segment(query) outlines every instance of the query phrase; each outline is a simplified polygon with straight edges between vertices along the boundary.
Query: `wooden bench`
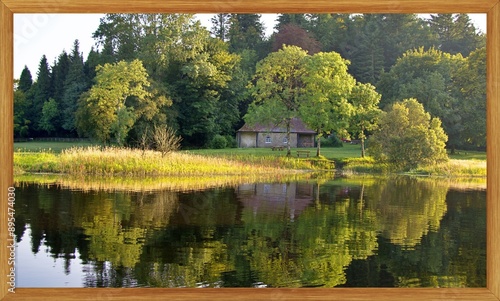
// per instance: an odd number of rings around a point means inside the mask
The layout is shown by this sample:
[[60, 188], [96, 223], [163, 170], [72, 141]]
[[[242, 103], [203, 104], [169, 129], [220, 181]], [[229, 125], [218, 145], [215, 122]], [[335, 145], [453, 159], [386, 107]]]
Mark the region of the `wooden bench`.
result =
[[278, 150], [279, 151], [285, 150], [284, 149], [284, 147], [282, 146], [273, 146], [271, 147], [272, 151]]
[[310, 151], [308, 150], [297, 150], [296, 153], [297, 153], [297, 157], [300, 157], [302, 155], [305, 157], [309, 157]]

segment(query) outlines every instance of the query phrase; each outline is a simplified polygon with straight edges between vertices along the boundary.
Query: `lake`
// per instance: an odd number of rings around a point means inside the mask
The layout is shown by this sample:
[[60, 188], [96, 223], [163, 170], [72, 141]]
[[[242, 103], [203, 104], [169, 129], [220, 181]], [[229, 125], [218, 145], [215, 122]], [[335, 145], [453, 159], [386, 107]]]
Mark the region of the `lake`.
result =
[[37, 182], [18, 180], [16, 190], [16, 219], [17, 253], [16, 259], [17, 287], [486, 287], [486, 190], [484, 180], [479, 183], [400, 176], [386, 178], [368, 177], [336, 178], [323, 176], [317, 179], [258, 182], [237, 181], [196, 186], [171, 186], [166, 179], [151, 180], [149, 185], [96, 183], [82, 178], [69, 183], [65, 179]]

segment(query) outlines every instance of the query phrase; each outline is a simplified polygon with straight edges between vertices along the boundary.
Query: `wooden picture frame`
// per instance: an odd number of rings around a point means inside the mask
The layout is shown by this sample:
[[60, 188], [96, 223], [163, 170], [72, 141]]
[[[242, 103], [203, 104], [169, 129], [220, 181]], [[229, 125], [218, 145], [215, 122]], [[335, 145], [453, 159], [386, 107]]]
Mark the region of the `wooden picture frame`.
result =
[[[26, 300], [210, 300], [453, 300], [500, 301], [500, 0], [446, 0], [442, 1], [428, 0], [284, 0], [0, 0], [0, 186], [0, 286], [0, 299], [9, 301]], [[8, 277], [10, 270], [8, 263], [10, 250], [6, 247], [7, 238], [8, 192], [13, 183], [13, 13], [106, 13], [108, 12], [135, 13], [161, 12], [198, 13], [233, 12], [238, 13], [286, 13], [311, 12], [368, 13], [487, 13], [487, 215], [487, 288], [465, 288], [437, 289], [417, 288], [413, 289], [401, 288], [390, 288], [276, 289], [231, 288], [219, 289], [105, 288], [92, 289], [88, 288], [69, 289], [49, 288], [32, 289], [28, 288], [16, 288], [15, 293], [9, 292]]]

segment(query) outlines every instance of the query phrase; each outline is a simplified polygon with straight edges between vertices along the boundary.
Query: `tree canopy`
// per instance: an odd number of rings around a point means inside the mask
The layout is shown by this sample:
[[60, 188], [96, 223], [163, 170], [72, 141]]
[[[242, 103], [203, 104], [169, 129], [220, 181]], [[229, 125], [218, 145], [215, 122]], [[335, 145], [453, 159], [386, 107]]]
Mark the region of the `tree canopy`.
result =
[[372, 135], [370, 139], [370, 153], [380, 161], [389, 163], [398, 170], [408, 170], [416, 167], [420, 165], [429, 165], [447, 161], [448, 158], [446, 153], [445, 144], [448, 138], [441, 125], [440, 119], [435, 117], [431, 118], [430, 114], [425, 111], [423, 105], [415, 99], [407, 99], [400, 102], [393, 103], [386, 112], [382, 115], [379, 130]]
[[[170, 128], [182, 137], [182, 146], [192, 148], [210, 147], [226, 139], [225, 145], [235, 145], [235, 133], [253, 114], [265, 119], [265, 114], [273, 112], [283, 120], [300, 116], [322, 135], [330, 133], [363, 140], [376, 129], [377, 111], [402, 99], [416, 98], [432, 116], [439, 118], [448, 137], [447, 149], [486, 149], [485, 35], [473, 26], [466, 14], [432, 14], [428, 20], [413, 14], [280, 14], [272, 35], [265, 37], [261, 16], [257, 14], [214, 14], [211, 30], [203, 27], [193, 14], [106, 14], [93, 34], [96, 45], [86, 57], [82, 54], [77, 40], [52, 61], [43, 55], [34, 77], [29, 69], [25, 68], [17, 81], [15, 97], [15, 137], [88, 137], [100, 140], [114, 141], [133, 146], [138, 144], [141, 137], [155, 126]], [[98, 77], [98, 70], [107, 64], [131, 63], [140, 60], [146, 73], [148, 97], [128, 96], [122, 109], [114, 108], [107, 115], [118, 120], [107, 135], [98, 139], [93, 129], [87, 127], [85, 121], [96, 119], [82, 109], [82, 102], [103, 82]], [[318, 67], [322, 62], [336, 74], [329, 74]], [[327, 103], [338, 108], [332, 111], [318, 108]], [[264, 102], [271, 107], [258, 109]]]

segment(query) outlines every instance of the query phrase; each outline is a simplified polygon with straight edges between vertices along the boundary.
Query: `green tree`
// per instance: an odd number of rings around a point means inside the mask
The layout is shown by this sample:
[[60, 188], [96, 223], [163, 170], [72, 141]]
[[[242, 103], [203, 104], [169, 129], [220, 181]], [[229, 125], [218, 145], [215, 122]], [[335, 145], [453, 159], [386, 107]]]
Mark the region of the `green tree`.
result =
[[281, 50], [271, 53], [264, 59], [258, 63], [255, 75], [253, 81], [249, 87], [255, 100], [250, 106], [248, 112], [244, 117], [246, 122], [250, 124], [262, 123], [263, 124], [282, 125], [286, 128], [287, 136], [287, 156], [291, 156], [290, 141], [291, 120], [299, 115], [300, 100], [304, 87], [303, 77], [304, 73], [304, 61], [307, 56], [307, 52], [296, 46], [284, 46]]
[[30, 120], [26, 119], [27, 118], [26, 113], [28, 110], [28, 102], [25, 91], [24, 92], [18, 88], [14, 92], [14, 98], [13, 96], [14, 104], [14, 137], [27, 137], [29, 132], [29, 128]]
[[70, 60], [68, 54], [64, 50], [59, 56], [52, 68], [52, 85], [54, 90], [53, 97], [59, 105], [63, 97], [64, 89], [64, 83], [66, 79], [69, 70]]
[[363, 27], [358, 30], [358, 34], [353, 44], [353, 49], [350, 55], [350, 60], [354, 63], [352, 64], [353, 74], [357, 80], [362, 82], [366, 82], [374, 84], [379, 81], [380, 75], [384, 69], [384, 38], [386, 34], [383, 30], [383, 15], [379, 15], [365, 14], [360, 22]]
[[113, 55], [113, 60], [116, 61], [128, 60], [129, 61], [137, 58], [137, 52], [139, 49], [139, 39], [142, 33], [137, 26], [140, 22], [141, 15], [137, 14], [106, 14], [105, 17], [101, 18], [99, 28], [93, 33], [93, 37], [99, 45], [103, 46], [103, 52], [109, 53]]
[[25, 93], [27, 93], [31, 88], [33, 84], [32, 76], [30, 71], [27, 66], [25, 66], [21, 73], [17, 87], [17, 89]]
[[227, 98], [220, 100], [223, 94], [232, 78], [232, 74], [239, 60], [238, 56], [227, 51], [227, 45], [218, 39], [210, 38], [205, 30], [202, 42], [204, 46], [194, 57], [187, 60], [181, 65], [180, 73], [183, 77], [175, 83], [176, 95], [174, 106], [178, 113], [177, 120], [179, 127], [179, 132], [186, 144], [198, 147], [206, 147], [211, 141], [213, 137], [223, 131], [221, 126], [231, 128], [236, 119], [227, 117], [239, 115], [236, 111], [238, 98], [232, 100]]
[[42, 130], [46, 131], [49, 135], [56, 131], [56, 118], [60, 115], [57, 103], [53, 98], [51, 98], [46, 102], [44, 104], [42, 110], [42, 114], [39, 126]]
[[79, 41], [75, 40], [71, 54], [69, 56], [69, 68], [68, 73], [64, 82], [64, 92], [62, 100], [63, 109], [62, 110], [62, 128], [73, 135], [76, 133], [75, 116], [78, 105], [78, 100], [84, 91], [85, 92], [88, 88], [88, 83], [84, 71], [84, 67], [83, 58], [79, 50]]
[[369, 151], [377, 160], [389, 163], [399, 170], [408, 170], [423, 165], [430, 165], [445, 161], [448, 159], [445, 148], [445, 144], [447, 140], [447, 136], [441, 126], [441, 121], [437, 118], [431, 118], [430, 114], [425, 111], [423, 105], [414, 99], [407, 99], [401, 102], [397, 102], [391, 105], [386, 113], [381, 116], [380, 128], [371, 138]]
[[35, 130], [34, 134], [39, 133], [40, 127], [40, 122], [42, 115], [42, 111], [44, 103], [49, 100], [50, 97], [52, 97], [53, 91], [51, 83], [51, 73], [47, 59], [44, 54], [41, 59], [39, 64], [39, 68], [37, 74], [37, 79], [33, 86], [33, 92], [32, 105], [30, 106], [27, 119], [31, 121], [33, 125], [33, 129]]
[[306, 14], [279, 14], [276, 20], [276, 24], [274, 28], [278, 31], [280, 31], [283, 27], [287, 25], [292, 24], [305, 29], [307, 27], [309, 22]]
[[347, 72], [348, 68], [348, 61], [344, 60], [338, 53], [334, 52], [325, 53], [321, 52], [307, 58], [304, 63], [304, 72], [303, 77], [304, 89], [303, 96], [298, 109], [301, 118], [309, 127], [317, 131], [317, 156], [320, 156], [321, 138], [324, 134], [329, 134], [333, 132], [341, 133], [346, 131], [348, 127], [351, 115], [354, 113], [352, 104], [349, 101], [349, 96], [356, 83], [355, 79]]
[[27, 66], [25, 66], [20, 76], [19, 80], [15, 81], [16, 85], [14, 92], [14, 137], [27, 137], [30, 129], [29, 126], [31, 123], [29, 114], [32, 101], [33, 92], [32, 85], [33, 87], [33, 82], [31, 73]]
[[477, 31], [467, 14], [433, 14], [428, 22], [431, 30], [437, 37], [437, 46], [441, 51], [453, 54], [462, 54], [463, 56], [467, 56], [474, 50], [485, 46], [485, 36]]
[[262, 44], [264, 37], [264, 27], [261, 21], [260, 22], [261, 15], [257, 14], [232, 14], [231, 16], [229, 33], [229, 50], [234, 53], [238, 53], [246, 49], [257, 49]]
[[457, 86], [460, 87], [460, 97], [461, 101], [458, 106], [458, 112], [463, 127], [460, 133], [459, 143], [460, 147], [468, 149], [486, 149], [486, 48], [480, 48], [473, 52], [468, 56], [464, 65], [459, 69], [454, 77]]
[[354, 111], [354, 115], [351, 117], [350, 126], [348, 131], [361, 141], [361, 156], [365, 158], [365, 140], [367, 137], [367, 133], [375, 130], [378, 126], [380, 116], [382, 112], [378, 107], [381, 97], [380, 93], [377, 93], [374, 86], [370, 84], [363, 84], [358, 82], [353, 89], [349, 98], [350, 103], [353, 105]]
[[126, 104], [127, 98], [134, 97], [140, 101], [146, 99], [151, 94], [146, 90], [150, 85], [146, 71], [143, 66], [141, 61], [135, 60], [129, 63], [122, 61], [113, 65], [107, 64], [97, 67], [96, 83], [80, 100], [79, 112], [77, 112], [77, 126], [88, 135], [97, 138], [100, 142], [107, 143], [113, 135], [118, 144], [123, 144], [125, 140], [128, 130], [135, 121], [137, 117], [133, 112], [133, 108], [127, 107]]
[[352, 18], [347, 14], [309, 14], [308, 19], [309, 21], [305, 29], [309, 31], [320, 44], [323, 52], [327, 52], [334, 51], [340, 53], [345, 59], [348, 54], [348, 49], [352, 47], [347, 44], [355, 41], [351, 41], [352, 34], [351, 32], [354, 28]]
[[381, 79], [377, 86], [377, 90], [382, 94], [381, 106], [384, 107], [392, 103], [401, 99], [414, 98], [423, 104], [426, 111], [430, 113], [432, 117], [437, 117], [442, 121], [444, 130], [449, 137], [447, 147], [453, 150], [461, 145], [461, 134], [464, 128], [464, 124], [461, 119], [460, 108], [460, 104], [463, 100], [460, 94], [460, 88], [456, 83], [455, 77], [458, 72], [465, 65], [465, 60], [460, 54], [456, 55], [451, 55], [435, 49], [424, 50], [422, 47], [405, 53], [391, 69], [388, 73], [383, 74]]
[[231, 14], [225, 13], [215, 14], [211, 19], [212, 26], [211, 30], [211, 34], [215, 37], [223, 41], [227, 41], [228, 40], [230, 25], [231, 25], [230, 20], [231, 22]]
[[406, 51], [422, 47], [428, 49], [435, 45], [435, 38], [426, 21], [418, 17], [418, 14], [384, 14], [382, 25], [383, 41], [382, 45], [384, 53], [384, 70], [387, 71], [394, 65], [398, 58], [402, 56]]

